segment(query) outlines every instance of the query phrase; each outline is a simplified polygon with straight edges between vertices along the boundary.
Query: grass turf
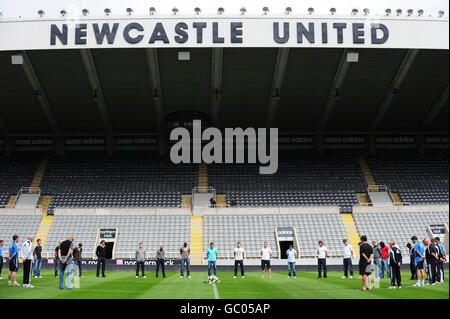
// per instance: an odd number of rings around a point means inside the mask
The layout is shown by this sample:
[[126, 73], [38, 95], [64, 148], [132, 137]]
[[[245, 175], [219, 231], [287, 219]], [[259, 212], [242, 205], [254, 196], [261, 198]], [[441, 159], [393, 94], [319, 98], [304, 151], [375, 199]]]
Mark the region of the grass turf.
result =
[[[7, 277], [0, 281], [0, 299], [123, 299], [213, 299], [217, 298], [226, 299], [342, 299], [449, 299], [449, 287], [448, 282], [435, 286], [411, 287], [416, 281], [409, 280], [409, 271], [402, 272], [403, 284], [403, 289], [387, 289], [391, 282], [386, 279], [382, 280], [380, 287], [369, 291], [359, 291], [361, 280], [357, 278], [351, 279], [341, 279], [342, 272], [330, 272], [327, 278], [318, 279], [316, 273], [308, 272], [298, 273], [296, 279], [288, 279], [287, 273], [272, 273], [272, 279], [262, 279], [258, 272], [247, 273], [245, 279], [233, 279], [233, 273], [220, 273], [219, 277], [223, 282], [216, 285], [217, 293], [213, 285], [202, 283], [208, 275], [204, 273], [194, 272], [191, 279], [180, 279], [178, 273], [168, 273], [166, 278], [155, 278], [155, 273], [148, 273], [146, 279], [141, 278], [137, 279], [133, 272], [108, 272], [106, 278], [96, 278], [94, 272], [90, 271], [83, 272], [83, 276], [80, 282], [80, 288], [59, 290], [58, 285], [58, 279], [54, 277], [52, 271], [42, 271], [43, 278], [39, 279], [32, 278], [32, 284], [36, 288], [11, 287], [7, 285]], [[22, 272], [18, 271], [18, 276], [20, 284], [22, 277]], [[445, 275], [448, 279], [448, 270]]]

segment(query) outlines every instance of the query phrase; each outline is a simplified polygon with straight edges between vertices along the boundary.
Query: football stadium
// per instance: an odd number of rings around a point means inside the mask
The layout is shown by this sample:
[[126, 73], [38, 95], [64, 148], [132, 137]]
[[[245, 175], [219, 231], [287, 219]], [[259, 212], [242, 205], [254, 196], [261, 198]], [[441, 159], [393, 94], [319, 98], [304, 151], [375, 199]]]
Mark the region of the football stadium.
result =
[[[449, 18], [447, 1], [326, 1], [211, 1], [48, 1], [2, 0], [0, 4], [0, 299], [434, 299], [449, 299], [448, 255], [449, 247]], [[234, 311], [264, 313], [266, 304]], [[185, 309], [186, 313], [196, 314], [199, 309]]]

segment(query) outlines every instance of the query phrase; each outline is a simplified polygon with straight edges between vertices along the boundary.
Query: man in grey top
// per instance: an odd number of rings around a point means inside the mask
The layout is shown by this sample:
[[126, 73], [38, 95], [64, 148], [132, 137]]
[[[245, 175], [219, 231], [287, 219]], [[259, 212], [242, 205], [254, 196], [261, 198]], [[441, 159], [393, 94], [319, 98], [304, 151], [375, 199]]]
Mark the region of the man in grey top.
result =
[[165, 252], [164, 247], [165, 246], [161, 245], [159, 250], [157, 250], [156, 255], [156, 266], [157, 264], [156, 271], [156, 278], [158, 278], [159, 269], [161, 265], [161, 267], [163, 275], [163, 278], [166, 278], [165, 273]]
[[141, 242], [139, 243], [139, 247], [136, 251], [136, 278], [139, 278], [139, 268], [141, 268], [142, 274], [142, 278], [146, 278], [145, 273], [145, 251], [143, 247], [143, 243]]
[[181, 271], [180, 278], [184, 278], [184, 270], [186, 264], [187, 274], [188, 278], [191, 278], [190, 273], [190, 248], [186, 242], [185, 242], [181, 248], [180, 247], [181, 266]]
[[372, 242], [373, 248], [373, 263], [375, 267], [375, 278], [380, 278], [379, 273], [380, 275], [381, 263], [381, 249], [379, 245], [378, 245], [376, 241], [374, 241]]

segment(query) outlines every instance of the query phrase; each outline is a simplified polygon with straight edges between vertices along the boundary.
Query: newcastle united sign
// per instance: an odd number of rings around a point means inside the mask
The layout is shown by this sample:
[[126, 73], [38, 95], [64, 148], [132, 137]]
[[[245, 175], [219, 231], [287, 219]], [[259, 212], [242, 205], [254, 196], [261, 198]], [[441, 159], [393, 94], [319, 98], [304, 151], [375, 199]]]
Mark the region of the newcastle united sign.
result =
[[119, 48], [136, 47], [145, 48], [158, 47], [298, 47], [401, 48], [448, 49], [448, 19], [416, 18], [377, 16], [306, 16], [302, 15], [278, 16], [226, 16], [222, 17], [212, 16], [179, 16], [145, 16], [120, 16], [116, 18], [106, 17], [81, 17], [77, 19], [52, 18], [24, 19], [0, 19], [0, 50], [62, 49], [103, 48]]
[[[226, 40], [225, 32], [221, 34], [219, 30], [219, 22], [212, 22], [208, 30], [208, 22], [202, 21], [189, 23], [183, 22], [176, 23], [173, 29], [167, 27], [161, 22], [156, 22], [154, 26], [148, 30], [141, 24], [137, 22], [131, 22], [121, 26], [120, 22], [112, 23], [93, 23], [89, 25], [85, 23], [76, 24], [73, 30], [73, 45], [86, 45], [88, 40], [88, 33], [93, 32], [96, 44], [101, 45], [106, 41], [109, 45], [113, 45], [120, 29], [120, 35], [127, 44], [137, 44], [143, 41], [151, 45], [156, 43], [167, 44], [174, 42], [180, 44], [186, 43], [191, 36], [197, 44], [202, 44], [205, 37], [209, 36], [214, 44], [225, 43], [243, 43], [244, 39], [243, 28], [243, 22], [228, 22], [224, 27], [229, 29], [229, 36]], [[339, 22], [329, 23], [325, 22], [321, 23], [310, 22], [306, 24], [299, 22], [294, 23], [292, 28], [290, 22], [272, 22], [272, 40], [276, 43], [282, 44], [288, 42], [291, 36], [295, 37], [296, 43], [300, 44], [306, 41], [313, 45], [317, 40], [324, 44], [328, 43], [330, 37], [335, 37], [335, 43], [344, 44], [344, 31], [349, 28], [350, 38], [349, 42], [353, 44], [364, 44], [367, 40], [372, 44], [383, 44], [389, 39], [389, 29], [384, 23], [370, 24], [370, 33], [366, 36], [365, 23], [353, 23]], [[50, 25], [50, 45], [56, 45], [57, 40], [63, 45], [68, 45], [68, 23]], [[320, 36], [315, 34], [320, 32]]]

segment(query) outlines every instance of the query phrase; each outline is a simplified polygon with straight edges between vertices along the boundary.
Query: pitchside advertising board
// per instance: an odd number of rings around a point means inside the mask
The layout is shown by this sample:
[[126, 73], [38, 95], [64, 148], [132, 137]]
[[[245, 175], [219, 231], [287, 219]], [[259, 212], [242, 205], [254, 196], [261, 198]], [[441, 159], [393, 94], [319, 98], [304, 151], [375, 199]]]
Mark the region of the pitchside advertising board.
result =
[[98, 48], [116, 48], [211, 47], [305, 47], [390, 48], [449, 49], [449, 31], [447, 18], [383, 16], [352, 16], [296, 15], [250, 16], [239, 16], [227, 15], [226, 17], [181, 15], [174, 16], [158, 15], [151, 16], [87, 17], [83, 16], [76, 19], [52, 18], [14, 19], [6, 18], [0, 19], [0, 50], [65, 49]]

